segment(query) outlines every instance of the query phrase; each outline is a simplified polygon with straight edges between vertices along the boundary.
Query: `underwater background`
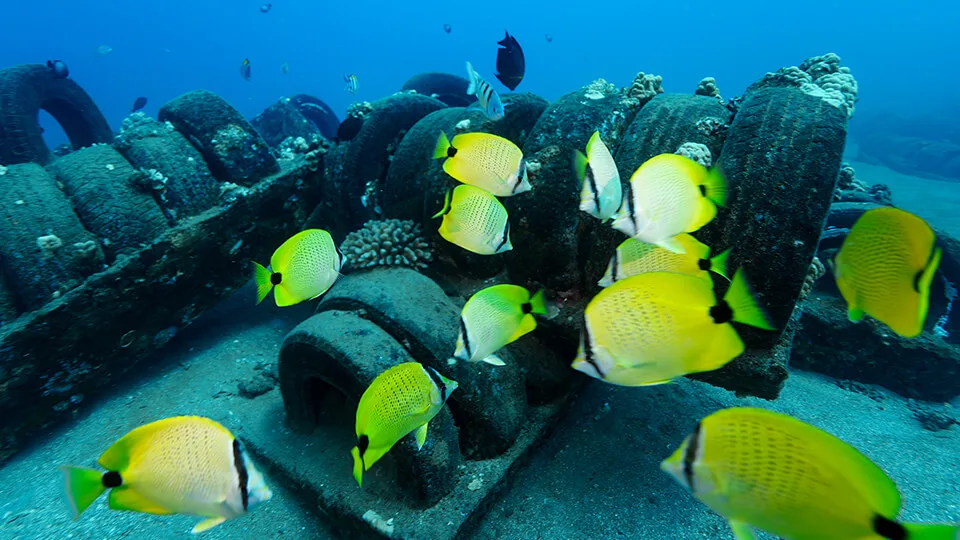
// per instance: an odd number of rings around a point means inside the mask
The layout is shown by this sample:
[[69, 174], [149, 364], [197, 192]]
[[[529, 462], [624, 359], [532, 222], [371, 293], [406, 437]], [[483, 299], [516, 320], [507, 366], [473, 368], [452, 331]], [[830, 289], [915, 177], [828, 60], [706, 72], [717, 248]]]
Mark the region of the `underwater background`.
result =
[[[0, 392], [0, 539], [189, 538], [198, 518], [112, 511], [102, 497], [74, 521], [58, 465], [94, 466], [100, 453], [135, 427], [179, 414], [214, 418], [242, 441], [274, 494], [263, 506], [201, 534], [206, 538], [651, 538], [733, 538], [729, 524], [659, 468], [703, 418], [726, 407], [757, 407], [792, 416], [838, 437], [867, 456], [892, 478], [903, 499], [902, 522], [960, 523], [960, 323], [953, 306], [960, 280], [960, 84], [957, 4], [945, 2], [745, 2], [431, 4], [380, 2], [71, 2], [46, 0], [5, 5], [0, 67], [42, 73], [47, 60], [61, 59], [108, 123], [112, 138], [82, 150], [45, 109], [36, 116], [50, 159], [0, 161], [9, 190], [0, 200]], [[569, 368], [580, 345], [585, 310], [622, 236], [576, 208], [581, 186], [570, 172], [569, 151], [584, 149], [594, 130], [608, 143], [623, 182], [648, 158], [692, 140], [706, 151], [706, 165], [728, 165], [733, 200], [696, 237], [719, 252], [730, 246], [783, 334], [744, 329], [747, 354], [717, 372], [641, 388], [616, 386]], [[892, 206], [909, 211], [929, 224], [944, 255], [929, 290], [930, 308], [918, 337], [905, 337], [872, 317], [851, 323], [831, 265], [847, 235], [865, 211]], [[491, 132], [523, 149], [522, 170], [533, 190], [500, 199], [511, 217], [512, 253], [469, 255], [438, 230], [446, 189], [456, 185], [432, 154], [439, 133]], [[357, 483], [350, 473], [357, 399], [386, 368], [406, 360], [427, 364], [461, 385], [433, 418], [425, 447], [405, 437]], [[459, 314], [471, 295], [498, 282], [545, 290], [554, 314], [538, 314], [536, 330], [505, 348], [505, 365], [447, 363], [457, 339]], [[327, 228], [342, 253], [342, 276], [320, 299], [280, 307], [250, 280], [249, 261], [267, 264], [280, 244], [303, 228]], [[441, 72], [467, 79], [466, 60], [504, 100], [505, 117], [455, 108], [424, 95], [394, 94], [417, 73]], [[855, 80], [854, 109], [781, 94], [807, 57], [807, 70], [848, 68]], [[340, 120], [363, 119], [350, 135], [318, 125], [292, 126], [288, 97], [302, 94], [321, 100]], [[521, 43], [527, 66], [515, 94], [497, 80], [497, 45], [506, 30]], [[0, 74], [0, 129], [15, 85]], [[136, 188], [109, 192], [107, 170]], [[697, 89], [704, 77], [714, 77], [723, 97]], [[725, 116], [712, 131], [698, 119]], [[139, 97], [147, 98], [138, 115], [130, 110]], [[241, 141], [226, 149], [224, 132]]]

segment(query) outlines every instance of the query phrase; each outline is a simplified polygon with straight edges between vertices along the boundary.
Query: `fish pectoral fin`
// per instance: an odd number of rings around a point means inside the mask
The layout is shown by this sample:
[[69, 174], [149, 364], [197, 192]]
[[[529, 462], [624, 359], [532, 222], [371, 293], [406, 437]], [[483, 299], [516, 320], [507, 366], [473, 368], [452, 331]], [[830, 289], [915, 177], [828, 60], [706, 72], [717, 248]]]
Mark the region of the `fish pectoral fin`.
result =
[[193, 534], [197, 534], [208, 530], [226, 521], [226, 517], [218, 516], [204, 520], [195, 525], [191, 532]]
[[497, 354], [492, 354], [482, 359], [482, 361], [491, 365], [498, 366], [505, 366], [506, 364]]
[[848, 319], [852, 322], [858, 322], [862, 320], [865, 313], [863, 310], [852, 306], [848, 307]]
[[672, 237], [665, 240], [656, 243], [656, 245], [673, 253], [681, 254], [685, 254], [686, 250], [682, 244], [678, 241], [676, 237]]
[[425, 443], [427, 435], [427, 429], [428, 423], [425, 423], [415, 430], [415, 436], [417, 444], [417, 449], [420, 450]]
[[746, 523], [740, 521], [730, 520], [729, 524], [736, 540], [756, 540], [756, 535], [752, 527]]
[[118, 510], [127, 510], [160, 515], [166, 515], [175, 513], [175, 512], [152, 501], [126, 486], [118, 486], [110, 491], [108, 498], [108, 505], [111, 509]]

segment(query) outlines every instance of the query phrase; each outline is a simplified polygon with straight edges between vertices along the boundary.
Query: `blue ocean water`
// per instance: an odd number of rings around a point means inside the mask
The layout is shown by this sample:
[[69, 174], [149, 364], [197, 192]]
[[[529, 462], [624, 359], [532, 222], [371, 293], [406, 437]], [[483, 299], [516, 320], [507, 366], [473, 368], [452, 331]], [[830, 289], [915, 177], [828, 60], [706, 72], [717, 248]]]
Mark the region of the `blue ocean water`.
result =
[[[859, 112], [895, 111], [907, 116], [932, 113], [947, 106], [956, 111], [960, 73], [949, 68], [960, 55], [960, 42], [954, 36], [960, 7], [946, 0], [911, 3], [888, 1], [823, 1], [771, 3], [761, 0], [735, 2], [683, 1], [665, 3], [607, 2], [602, 3], [517, 1], [498, 4], [367, 1], [329, 2], [278, 0], [266, 15], [258, 10], [262, 2], [225, 0], [154, 2], [40, 0], [5, 4], [2, 17], [8, 22], [0, 36], [0, 66], [38, 62], [57, 57], [69, 63], [72, 77], [89, 92], [115, 130], [141, 94], [150, 100], [144, 112], [153, 116], [163, 103], [185, 92], [203, 87], [221, 95], [249, 118], [281, 96], [304, 91], [322, 98], [341, 115], [353, 99], [373, 99], [397, 90], [410, 75], [428, 70], [464, 74], [464, 60], [470, 59], [481, 74], [493, 81], [496, 44], [506, 29], [520, 41], [527, 58], [527, 74], [521, 89], [552, 100], [600, 76], [620, 86], [628, 83], [638, 71], [660, 74], [667, 91], [691, 92], [702, 77], [715, 76], [723, 95], [735, 95], [764, 73], [817, 54], [835, 52], [851, 67], [861, 87]], [[355, 98], [343, 91], [342, 75], [352, 73], [360, 78], [360, 91]], [[54, 121], [43, 118], [51, 146], [65, 141]], [[238, 70], [244, 57], [252, 62], [252, 80], [242, 80]], [[107, 57], [96, 54], [102, 44], [114, 48]], [[288, 62], [291, 72], [282, 75], [281, 63]], [[453, 26], [450, 35], [443, 32], [444, 23]]]

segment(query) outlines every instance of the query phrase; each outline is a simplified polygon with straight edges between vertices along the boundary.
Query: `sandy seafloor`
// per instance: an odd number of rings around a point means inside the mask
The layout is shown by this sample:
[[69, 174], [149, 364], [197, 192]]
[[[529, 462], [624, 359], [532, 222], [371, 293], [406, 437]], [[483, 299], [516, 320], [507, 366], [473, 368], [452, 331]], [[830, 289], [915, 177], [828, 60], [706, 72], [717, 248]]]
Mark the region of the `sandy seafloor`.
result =
[[[960, 427], [932, 433], [921, 428], [903, 398], [879, 388], [879, 399], [841, 389], [830, 377], [794, 371], [779, 401], [735, 398], [730, 392], [685, 379], [674, 384], [645, 388], [621, 388], [594, 382], [584, 390], [567, 416], [478, 526], [472, 538], [562, 539], [583, 538], [715, 539], [732, 538], [724, 521], [695, 500], [658, 467], [702, 417], [719, 408], [737, 405], [760, 406], [787, 413], [819, 426], [853, 444], [889, 472], [904, 494], [904, 519], [928, 521], [960, 520]], [[0, 468], [0, 538], [45, 539], [149, 538], [153, 540], [197, 538], [188, 532], [199, 519], [187, 516], [158, 516], [110, 511], [102, 498], [75, 523], [63, 498], [58, 464], [92, 465], [99, 453], [130, 429], [144, 423], [175, 414], [201, 414], [219, 420], [243, 439], [243, 430], [230, 411], [238, 402], [237, 381], [251, 378], [262, 365], [274, 363], [284, 334], [312, 312], [312, 304], [283, 310], [270, 305], [252, 306], [246, 289], [200, 319], [144, 365], [151, 366], [118, 383], [110, 393], [86, 400], [76, 421], [50, 431]], [[226, 523], [199, 537], [209, 539], [336, 538], [320, 516], [268, 475], [274, 498], [248, 516]], [[896, 202], [956, 234], [960, 227], [960, 184], [917, 179], [872, 166], [854, 163], [859, 178], [892, 186]], [[265, 404], [281, 399], [277, 388], [255, 399]], [[349, 455], [343, 452], [344, 474], [350, 474]]]

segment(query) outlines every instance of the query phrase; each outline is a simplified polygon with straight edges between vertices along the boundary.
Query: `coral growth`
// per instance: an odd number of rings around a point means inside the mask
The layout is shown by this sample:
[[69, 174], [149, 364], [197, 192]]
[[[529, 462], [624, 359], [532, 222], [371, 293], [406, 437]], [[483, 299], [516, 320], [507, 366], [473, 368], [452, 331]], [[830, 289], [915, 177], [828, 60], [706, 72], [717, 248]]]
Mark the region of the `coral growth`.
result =
[[713, 117], [701, 118], [696, 123], [696, 127], [699, 132], [706, 136], [713, 137], [725, 133], [729, 128], [729, 124], [719, 118]]
[[617, 92], [617, 88], [614, 84], [610, 83], [604, 79], [600, 78], [595, 80], [589, 85], [586, 88], [585, 96], [587, 99], [596, 100], [602, 99]]
[[826, 272], [826, 268], [818, 258], [814, 257], [807, 273], [798, 299], [797, 304], [803, 302], [813, 289], [817, 280], [821, 278]]
[[37, 245], [41, 251], [44, 258], [49, 259], [53, 257], [56, 251], [63, 246], [63, 241], [55, 235], [51, 234], [48, 235], [37, 237]]
[[768, 73], [750, 88], [765, 87], [796, 87], [809, 94], [817, 96], [844, 111], [848, 119], [853, 116], [858, 94], [858, 85], [849, 68], [840, 65], [840, 57], [833, 52], [825, 55], [810, 57], [799, 65], [782, 68], [774, 73]]
[[364, 118], [368, 114], [373, 111], [373, 107], [371, 103], [367, 101], [356, 102], [349, 105], [347, 109], [347, 117]]
[[701, 95], [711, 97], [720, 97], [720, 92], [716, 84], [715, 78], [711, 77], [704, 77], [699, 83], [695, 92], [696, 95]]
[[379, 266], [404, 266], [412, 268], [426, 268], [433, 257], [428, 244], [420, 235], [420, 226], [409, 220], [388, 219], [390, 220], [370, 220], [359, 230], [349, 234], [340, 247], [345, 260], [345, 265], [355, 269]]
[[639, 72], [631, 83], [631, 86], [627, 92], [628, 97], [638, 99], [641, 105], [645, 104], [655, 97], [656, 95], [664, 92], [662, 85], [662, 77], [658, 75], [646, 74], [643, 72]]
[[854, 168], [847, 163], [843, 163], [838, 173], [837, 187], [834, 196], [834, 201], [853, 202], [874, 202], [886, 205], [892, 205], [892, 190], [885, 184], [869, 184], [856, 178]]
[[677, 150], [675, 154], [681, 155], [690, 159], [708, 168], [712, 166], [712, 156], [708, 147], [704, 144], [689, 142], [684, 142]]

